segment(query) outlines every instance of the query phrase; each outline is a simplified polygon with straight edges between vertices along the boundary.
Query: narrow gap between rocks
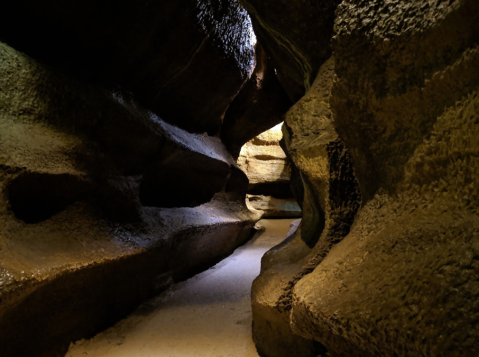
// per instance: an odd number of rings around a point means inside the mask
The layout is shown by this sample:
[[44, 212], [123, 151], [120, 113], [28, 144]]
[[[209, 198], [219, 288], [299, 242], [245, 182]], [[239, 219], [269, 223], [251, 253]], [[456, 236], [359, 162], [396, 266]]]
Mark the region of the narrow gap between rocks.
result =
[[230, 256], [208, 270], [184, 282], [176, 284], [160, 295], [144, 304], [128, 317], [109, 329], [88, 340], [81, 340], [71, 345], [65, 357], [82, 357], [86, 355], [90, 357], [207, 357], [229, 356], [234, 357], [258, 357], [251, 335], [252, 320], [250, 295], [252, 282], [260, 272], [260, 261], [266, 251], [283, 241], [293, 225], [297, 226], [295, 219], [263, 219], [257, 223], [259, 231], [250, 241], [238, 249]]
[[300, 204], [301, 200], [300, 196], [304, 195], [302, 181], [293, 180], [296, 168], [281, 146], [281, 142], [283, 138], [282, 131], [283, 122], [249, 140], [242, 147], [237, 162], [238, 166], [245, 172], [249, 180], [246, 202], [249, 208], [264, 211], [263, 218], [278, 218], [282, 217], [287, 218], [300, 218], [302, 215]]

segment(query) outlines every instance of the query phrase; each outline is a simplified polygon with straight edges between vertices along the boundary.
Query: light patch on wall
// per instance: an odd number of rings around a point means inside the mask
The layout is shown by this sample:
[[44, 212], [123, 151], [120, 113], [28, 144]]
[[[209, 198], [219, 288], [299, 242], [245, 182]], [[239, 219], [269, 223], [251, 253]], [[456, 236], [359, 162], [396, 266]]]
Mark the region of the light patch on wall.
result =
[[282, 130], [281, 132], [282, 122], [272, 128], [260, 134], [248, 142], [242, 147], [237, 163], [238, 165], [247, 175], [251, 184], [259, 184], [283, 182], [289, 182], [290, 178], [290, 168], [287, 162], [286, 155], [278, 143], [282, 138]]
[[262, 133], [256, 137], [258, 139], [262, 141], [271, 142], [279, 142], [282, 138], [283, 137], [282, 133], [282, 129], [283, 121], [272, 128]]
[[253, 30], [251, 19], [246, 10], [239, 4], [238, 0], [223, 1], [215, 0], [200, 0], [197, 2], [199, 23], [205, 33], [209, 34], [214, 32], [214, 38], [218, 38], [216, 45], [224, 51], [228, 56], [232, 56], [236, 61], [238, 66], [244, 74], [250, 76], [254, 69], [255, 65], [254, 48], [257, 40]]

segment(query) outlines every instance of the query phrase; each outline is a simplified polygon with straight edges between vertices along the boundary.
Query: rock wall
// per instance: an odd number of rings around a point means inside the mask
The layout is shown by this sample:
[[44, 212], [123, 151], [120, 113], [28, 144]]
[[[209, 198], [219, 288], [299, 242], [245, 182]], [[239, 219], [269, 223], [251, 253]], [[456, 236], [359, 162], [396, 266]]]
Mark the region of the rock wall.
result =
[[249, 16], [237, 1], [205, 0], [188, 0], [181, 2], [170, 0], [140, 2], [132, 0], [113, 2], [105, 0], [93, 1], [76, 0], [66, 3], [56, 0], [5, 0], [0, 5], [1, 13], [6, 15], [0, 25], [0, 39], [11, 46], [52, 67], [65, 70], [73, 75], [115, 90], [121, 89], [125, 93], [134, 97], [136, 101], [168, 122], [190, 131], [213, 135], [219, 132], [224, 114], [229, 105], [249, 78], [254, 68], [254, 37]]
[[[325, 73], [333, 71], [331, 61], [324, 64], [313, 86], [287, 115], [285, 136], [290, 135], [288, 150], [300, 170], [305, 186], [305, 202], [310, 202], [312, 210], [303, 209], [303, 220], [296, 234], [263, 257], [262, 272], [253, 286], [254, 335], [261, 356], [275, 356], [333, 356], [476, 356], [479, 351], [477, 324], [477, 234], [478, 228], [477, 201], [478, 95], [479, 2], [470, 0], [389, 2], [345, 0], [337, 9], [332, 47], [334, 55], [334, 81]], [[345, 172], [334, 162], [338, 156], [333, 154], [326, 161], [312, 150], [317, 142], [319, 148], [347, 149], [349, 159], [341, 164], [353, 163], [354, 171]], [[362, 197], [362, 205], [354, 216], [354, 209], [338, 209], [339, 215], [329, 213], [340, 207], [358, 207], [358, 191], [342, 192], [344, 182], [337, 186], [340, 190], [330, 190], [337, 178], [342, 177], [352, 185], [355, 175]], [[305, 227], [315, 227], [310, 236], [302, 237]], [[337, 133], [318, 126], [329, 122]], [[332, 87], [328, 95], [319, 86]]]
[[293, 195], [290, 185], [291, 183], [291, 165], [289, 160], [286, 156], [279, 143], [282, 138], [281, 127], [281, 123], [262, 133], [246, 143], [242, 148], [237, 163], [240, 169], [242, 169], [249, 179], [247, 202], [249, 206], [255, 209], [264, 211], [264, 217], [301, 217], [301, 209]]
[[[171, 284], [186, 278], [216, 263], [250, 238], [251, 229], [262, 214], [248, 210], [244, 202], [249, 180], [238, 167], [221, 139], [206, 133], [219, 133], [224, 112], [253, 71], [253, 48], [247, 13], [234, 2], [192, 2], [179, 5], [173, 2], [119, 3], [113, 8], [109, 2], [73, 2], [66, 5], [51, 1], [3, 2], [0, 6], [5, 20], [0, 25], [0, 38], [9, 44], [0, 43], [0, 355], [7, 357], [56, 356], [65, 352], [70, 342], [93, 335], [124, 317], [142, 302], [160, 292]], [[11, 30], [21, 26], [26, 32]]]
[[[240, 145], [280, 118], [294, 100], [284, 119], [284, 145], [304, 185], [303, 218], [297, 230], [263, 257], [262, 272], [253, 285], [254, 338], [262, 357], [365, 356], [478, 356], [479, 350], [477, 327], [478, 224], [479, 4], [476, 0], [345, 1], [242, 1], [249, 12], [260, 43], [254, 72], [253, 37], [247, 12], [235, 1], [159, 1], [137, 2], [23, 0], [2, 2], [0, 29], [0, 188], [0, 344], [3, 356], [48, 356], [61, 354], [70, 341], [89, 336], [115, 322], [142, 301], [170, 285], [218, 261], [249, 237], [249, 232], [260, 215], [247, 209], [244, 200], [247, 191], [268, 187], [258, 180], [251, 182], [233, 160]], [[247, 165], [258, 168], [257, 179], [272, 171], [286, 183], [284, 159], [260, 150]]]
[[248, 193], [246, 202], [248, 207], [252, 209], [258, 210], [264, 212], [263, 218], [293, 218], [302, 216], [302, 211], [295, 198], [287, 198], [279, 199], [271, 196], [257, 195], [249, 195]]

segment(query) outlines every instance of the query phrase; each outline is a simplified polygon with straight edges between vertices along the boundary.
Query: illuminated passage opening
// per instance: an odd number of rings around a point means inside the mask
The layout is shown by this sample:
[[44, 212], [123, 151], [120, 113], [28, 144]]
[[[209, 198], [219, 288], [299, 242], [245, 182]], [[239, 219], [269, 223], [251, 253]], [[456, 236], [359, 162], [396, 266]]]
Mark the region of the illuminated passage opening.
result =
[[281, 123], [262, 133], [246, 143], [242, 148], [237, 162], [238, 166], [245, 172], [249, 179], [250, 183], [248, 188], [247, 203], [250, 209], [264, 210], [264, 217], [273, 218], [285, 217], [292, 218], [302, 217], [302, 212], [296, 198], [293, 194], [292, 185], [297, 184], [291, 180], [293, 168], [292, 164], [281, 147], [280, 142], [282, 138]]

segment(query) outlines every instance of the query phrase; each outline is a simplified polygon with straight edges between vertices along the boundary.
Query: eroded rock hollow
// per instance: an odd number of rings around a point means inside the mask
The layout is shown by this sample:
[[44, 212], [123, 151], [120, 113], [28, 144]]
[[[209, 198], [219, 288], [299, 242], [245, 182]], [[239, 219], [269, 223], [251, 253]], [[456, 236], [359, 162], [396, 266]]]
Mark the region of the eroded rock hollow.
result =
[[245, 0], [129, 1], [91, 1], [19, 0], [0, 3], [0, 157], [0, 354], [7, 357], [58, 356], [65, 352], [70, 342], [96, 334], [125, 316], [139, 304], [173, 284], [216, 263], [248, 239], [262, 213], [247, 208], [245, 195], [263, 183], [251, 181], [236, 163], [242, 147], [262, 140], [260, 134], [283, 121], [281, 146], [286, 154], [276, 155], [277, 148], [255, 148], [251, 158], [269, 174], [274, 160], [281, 161], [288, 178], [269, 188], [287, 185], [302, 209], [302, 223], [281, 243], [263, 256], [261, 273], [252, 287], [253, 337], [261, 357], [375, 357], [420, 356], [475, 357], [479, 354], [478, 309], [479, 244], [478, 189], [479, 167], [479, 2], [475, 0], [379, 0], [269, 1]]

